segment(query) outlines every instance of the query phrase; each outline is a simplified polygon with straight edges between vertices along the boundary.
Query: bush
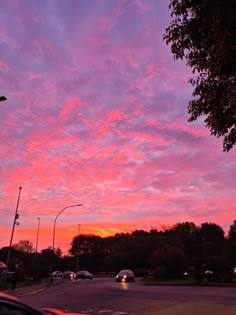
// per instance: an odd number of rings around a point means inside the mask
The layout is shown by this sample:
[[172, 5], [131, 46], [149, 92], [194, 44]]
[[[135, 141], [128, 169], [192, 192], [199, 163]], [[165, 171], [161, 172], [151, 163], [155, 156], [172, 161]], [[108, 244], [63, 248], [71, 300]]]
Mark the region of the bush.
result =
[[191, 275], [194, 280], [198, 283], [202, 283], [204, 279], [204, 275], [202, 271], [198, 269], [196, 269], [192, 271]]
[[163, 266], [158, 266], [153, 270], [152, 275], [155, 279], [162, 280], [166, 279], [168, 276], [168, 271], [167, 267]]

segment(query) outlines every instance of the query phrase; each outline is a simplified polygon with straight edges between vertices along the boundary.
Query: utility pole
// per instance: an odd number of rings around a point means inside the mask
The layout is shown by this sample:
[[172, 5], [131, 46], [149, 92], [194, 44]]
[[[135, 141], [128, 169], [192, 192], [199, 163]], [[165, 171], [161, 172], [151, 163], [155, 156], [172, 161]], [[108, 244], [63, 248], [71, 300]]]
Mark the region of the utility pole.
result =
[[79, 270], [79, 242], [80, 228], [80, 224], [78, 224], [78, 228], [77, 243], [77, 273]]
[[36, 248], [35, 252], [37, 253], [38, 243], [39, 232], [40, 222], [40, 217], [36, 218], [38, 219], [38, 224], [37, 233], [36, 244]]
[[13, 237], [14, 233], [15, 225], [19, 225], [19, 222], [16, 220], [19, 219], [18, 209], [19, 205], [19, 203], [21, 192], [22, 187], [19, 187], [19, 191], [17, 203], [16, 208], [15, 214], [13, 222], [12, 232], [11, 235], [10, 244], [8, 249], [7, 262], [6, 261], [7, 271], [9, 266], [10, 256], [11, 250]]

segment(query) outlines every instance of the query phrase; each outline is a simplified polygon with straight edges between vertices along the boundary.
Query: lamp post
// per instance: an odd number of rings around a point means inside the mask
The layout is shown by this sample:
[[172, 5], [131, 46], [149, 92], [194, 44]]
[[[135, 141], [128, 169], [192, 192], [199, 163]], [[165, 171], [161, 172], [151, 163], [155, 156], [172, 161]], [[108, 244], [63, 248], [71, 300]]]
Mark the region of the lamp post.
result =
[[37, 233], [36, 244], [36, 248], [35, 252], [37, 253], [38, 243], [39, 232], [40, 222], [40, 217], [36, 218], [38, 219], [38, 224]]
[[19, 203], [21, 192], [22, 187], [19, 187], [19, 191], [17, 203], [16, 208], [15, 214], [13, 222], [13, 224], [11, 236], [9, 248], [8, 247], [8, 252], [6, 264], [7, 267], [6, 268], [8, 271], [8, 267], [10, 259], [10, 255], [12, 244], [13, 237], [14, 233], [15, 225], [19, 225], [19, 222], [16, 220], [19, 218], [19, 214], [17, 213], [18, 209]]
[[55, 236], [55, 233], [56, 221], [59, 215], [66, 209], [71, 207], [82, 206], [82, 204], [74, 204], [76, 205], [71, 205], [64, 208], [57, 214], [54, 221], [53, 236], [53, 245], [52, 247], [54, 253]]
[[0, 101], [6, 101], [8, 99], [4, 96], [0, 96]]

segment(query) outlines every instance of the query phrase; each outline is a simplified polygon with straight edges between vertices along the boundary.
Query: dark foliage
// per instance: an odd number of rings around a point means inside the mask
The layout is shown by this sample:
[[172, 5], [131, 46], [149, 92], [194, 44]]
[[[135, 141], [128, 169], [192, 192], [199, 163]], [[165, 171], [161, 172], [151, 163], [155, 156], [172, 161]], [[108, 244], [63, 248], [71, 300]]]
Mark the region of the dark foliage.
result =
[[235, 15], [236, 4], [235, 0], [228, 0], [227, 2], [220, 0], [170, 0], [170, 5], [172, 20], [163, 37], [167, 44], [171, 44], [171, 51], [176, 59], [186, 59], [187, 63], [197, 75], [189, 80], [194, 88], [193, 93], [193, 99], [189, 102], [188, 111], [190, 115], [189, 122], [193, 121], [204, 115], [206, 125], [210, 130], [211, 134], [217, 137], [224, 136], [223, 147], [224, 151], [228, 151], [236, 144], [236, 36], [236, 13]]
[[[68, 271], [66, 270], [77, 271], [78, 266], [80, 270], [88, 270], [95, 274], [98, 273], [116, 273], [122, 269], [132, 269], [137, 276], [143, 276], [151, 273], [159, 280], [179, 277], [183, 276], [185, 271], [199, 282], [205, 281], [210, 282], [228, 282], [232, 280], [232, 271], [235, 266], [236, 262], [235, 254], [236, 250], [236, 221], [230, 226], [229, 236], [226, 238], [221, 227], [216, 224], [209, 222], [202, 223], [199, 227], [192, 222], [188, 222], [178, 223], [172, 227], [163, 231], [153, 230], [148, 231], [138, 230], [131, 233], [122, 233], [107, 237], [102, 237], [94, 235], [82, 235], [73, 238], [70, 250], [71, 256], [66, 256], [62, 257], [60, 248], [56, 249], [54, 253], [51, 248], [42, 249], [41, 253], [30, 253], [13, 249], [9, 266], [12, 272], [17, 264], [22, 276], [30, 277], [36, 280], [48, 277], [51, 271], [55, 270]], [[0, 261], [6, 261], [8, 247], [5, 247], [0, 250]]]

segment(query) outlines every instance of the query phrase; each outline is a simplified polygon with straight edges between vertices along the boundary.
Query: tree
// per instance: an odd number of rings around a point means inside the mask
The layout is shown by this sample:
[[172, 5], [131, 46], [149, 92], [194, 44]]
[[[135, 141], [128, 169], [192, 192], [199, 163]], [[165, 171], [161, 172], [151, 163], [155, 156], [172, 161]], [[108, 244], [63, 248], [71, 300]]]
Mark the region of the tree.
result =
[[211, 242], [216, 243], [218, 247], [221, 247], [224, 242], [224, 232], [222, 228], [218, 225], [214, 223], [208, 222], [204, 222], [206, 223], [202, 223], [199, 232], [200, 230], [200, 234], [203, 241], [207, 242]]
[[218, 225], [214, 223], [207, 222], [203, 223], [202, 223], [199, 229], [200, 247], [199, 257], [202, 257], [205, 265], [209, 264], [212, 259], [218, 257], [223, 257], [224, 255], [225, 242], [224, 233], [223, 229]]
[[175, 224], [173, 228], [176, 232], [177, 232], [182, 236], [188, 235], [191, 234], [197, 230], [197, 229], [196, 225], [192, 222], [182, 222], [184, 223], [178, 222], [180, 223]]
[[228, 235], [228, 239], [227, 243], [228, 247], [227, 246], [228, 251], [228, 255], [231, 260], [231, 261], [235, 266], [236, 262], [236, 220], [234, 220], [232, 226], [231, 224], [230, 229]]
[[187, 65], [191, 67], [193, 73], [197, 72], [198, 76], [191, 78], [190, 82], [194, 88], [193, 93], [193, 100], [189, 101], [188, 110], [190, 115], [189, 122], [194, 121], [201, 116], [206, 116], [204, 121], [211, 134], [217, 137], [223, 136], [223, 147], [224, 151], [228, 151], [236, 144], [236, 40], [236, 27], [235, 0], [228, 0], [226, 4], [223, 0], [170, 0], [169, 8], [172, 10], [171, 15], [173, 19], [167, 28], [163, 37], [167, 44], [171, 44], [171, 50], [174, 55], [175, 59], [186, 59]]
[[178, 238], [179, 238], [185, 249], [185, 252], [189, 259], [192, 259], [198, 252], [198, 245], [197, 236], [199, 228], [192, 222], [184, 222], [182, 223], [178, 223], [174, 225], [173, 230]]
[[41, 255], [47, 258], [48, 259], [52, 259], [54, 257], [59, 258], [57, 259], [61, 258], [62, 254], [62, 250], [59, 247], [53, 250], [51, 247], [47, 247], [49, 248], [43, 249], [41, 251]]
[[78, 250], [80, 255], [86, 254], [93, 255], [98, 255], [102, 253], [103, 253], [103, 241], [102, 237], [95, 235], [81, 235], [79, 236], [75, 236], [72, 241], [70, 250], [68, 251], [73, 255], [77, 255], [78, 252]]
[[[150, 259], [150, 264], [153, 270], [156, 277], [159, 277], [158, 273], [160, 272], [160, 267], [165, 268], [166, 275], [170, 277], [176, 276], [180, 276], [186, 268], [187, 266], [187, 259], [183, 249], [173, 245], [166, 244], [155, 251], [153, 253]], [[163, 269], [161, 269], [162, 271], [163, 273]]]
[[32, 253], [34, 251], [33, 244], [33, 243], [28, 240], [20, 240], [19, 242], [13, 245], [13, 247], [17, 250], [28, 253]]
[[[46, 264], [48, 269], [51, 272], [58, 269], [60, 270], [61, 260], [62, 252], [60, 248], [59, 247], [53, 250], [51, 247], [47, 247], [49, 248], [43, 249], [41, 251], [41, 255], [45, 260], [45, 266]], [[52, 269], [53, 267], [57, 269]]]

